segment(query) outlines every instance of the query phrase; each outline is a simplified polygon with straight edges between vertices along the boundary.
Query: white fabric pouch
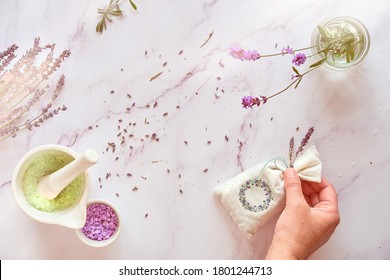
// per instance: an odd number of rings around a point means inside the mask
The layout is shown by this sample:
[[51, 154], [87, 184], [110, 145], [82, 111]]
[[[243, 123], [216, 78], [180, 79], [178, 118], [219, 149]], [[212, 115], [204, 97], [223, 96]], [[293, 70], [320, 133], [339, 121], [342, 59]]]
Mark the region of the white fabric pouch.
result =
[[[283, 210], [285, 206], [285, 196], [283, 176], [283, 172], [288, 166], [275, 159], [268, 162], [257, 165], [239, 174], [230, 180], [215, 187], [214, 193], [220, 201], [243, 235], [249, 239], [254, 235], [257, 229]], [[302, 180], [314, 182], [321, 182], [322, 163], [315, 145], [311, 145], [300, 154], [295, 160], [293, 166]]]

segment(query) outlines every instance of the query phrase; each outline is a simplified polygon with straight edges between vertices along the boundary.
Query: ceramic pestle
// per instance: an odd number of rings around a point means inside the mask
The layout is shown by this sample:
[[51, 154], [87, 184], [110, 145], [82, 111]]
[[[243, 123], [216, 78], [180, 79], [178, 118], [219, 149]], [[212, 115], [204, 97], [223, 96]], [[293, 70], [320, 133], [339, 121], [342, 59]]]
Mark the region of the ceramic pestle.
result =
[[90, 149], [85, 151], [82, 155], [71, 162], [62, 168], [55, 172], [41, 178], [38, 184], [38, 190], [41, 195], [46, 197], [50, 199], [55, 199], [62, 190], [87, 169], [98, 161], [98, 156], [96, 152]]

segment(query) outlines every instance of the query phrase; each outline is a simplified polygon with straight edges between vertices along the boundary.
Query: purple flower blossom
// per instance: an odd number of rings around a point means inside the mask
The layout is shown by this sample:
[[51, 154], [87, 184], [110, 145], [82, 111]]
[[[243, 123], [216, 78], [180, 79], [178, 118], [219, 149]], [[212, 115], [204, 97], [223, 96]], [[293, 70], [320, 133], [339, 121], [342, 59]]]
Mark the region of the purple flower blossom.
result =
[[296, 75], [292, 74], [291, 80], [292, 80], [299, 77], [299, 75], [295, 74]]
[[303, 53], [299, 53], [293, 56], [295, 57], [292, 59], [292, 63], [293, 63], [297, 66], [299, 66], [305, 63], [306, 59], [306, 55]]
[[294, 52], [294, 50], [288, 46], [286, 47], [284, 47], [281, 52], [282, 52], [282, 55], [287, 54], [293, 54]]
[[230, 48], [230, 52], [231, 56], [242, 61], [246, 60], [251, 61], [251, 60], [254, 61], [260, 58], [261, 57], [259, 53], [255, 50], [245, 50], [238, 46], [234, 47], [232, 47]]
[[252, 98], [254, 97], [250, 96], [244, 96], [242, 99], [242, 103], [240, 103], [244, 106], [242, 107], [246, 109], [248, 108], [252, 108], [253, 104], [252, 106]]
[[244, 106], [242, 107], [246, 109], [248, 108], [252, 108], [255, 105], [256, 101], [256, 97], [248, 96], [244, 96], [242, 99], [242, 103], [240, 103]]
[[267, 100], [267, 98], [263, 96], [259, 96], [261, 97], [261, 101], [260, 98], [251, 96], [244, 96], [241, 103], [243, 107], [243, 108], [248, 109], [246, 108], [251, 108], [256, 105], [256, 106], [260, 106], [260, 105], [262, 101], [264, 105], [265, 104]]

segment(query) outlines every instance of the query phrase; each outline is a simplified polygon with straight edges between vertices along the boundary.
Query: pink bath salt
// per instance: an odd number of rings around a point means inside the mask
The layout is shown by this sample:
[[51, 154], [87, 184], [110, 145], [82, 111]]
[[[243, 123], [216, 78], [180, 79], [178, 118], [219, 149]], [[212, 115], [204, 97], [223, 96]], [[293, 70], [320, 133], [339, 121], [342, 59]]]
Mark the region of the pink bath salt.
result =
[[108, 205], [103, 203], [92, 203], [87, 206], [87, 214], [85, 226], [82, 229], [82, 231], [89, 239], [98, 241], [107, 240], [113, 235], [117, 228], [119, 222], [118, 217], [114, 209]]

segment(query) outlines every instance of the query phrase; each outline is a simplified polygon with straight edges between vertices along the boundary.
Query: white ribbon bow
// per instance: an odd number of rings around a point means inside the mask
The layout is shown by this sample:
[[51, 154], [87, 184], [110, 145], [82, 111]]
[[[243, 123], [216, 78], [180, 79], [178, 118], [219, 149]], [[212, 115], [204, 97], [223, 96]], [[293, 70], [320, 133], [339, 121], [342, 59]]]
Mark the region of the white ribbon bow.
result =
[[[315, 145], [312, 145], [304, 150], [304, 152], [297, 157], [293, 164], [293, 167], [296, 171], [301, 179], [305, 181], [316, 182], [321, 182], [322, 164], [320, 160], [318, 151], [316, 149]], [[283, 166], [277, 166], [281, 171], [285, 171], [287, 167]]]

